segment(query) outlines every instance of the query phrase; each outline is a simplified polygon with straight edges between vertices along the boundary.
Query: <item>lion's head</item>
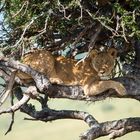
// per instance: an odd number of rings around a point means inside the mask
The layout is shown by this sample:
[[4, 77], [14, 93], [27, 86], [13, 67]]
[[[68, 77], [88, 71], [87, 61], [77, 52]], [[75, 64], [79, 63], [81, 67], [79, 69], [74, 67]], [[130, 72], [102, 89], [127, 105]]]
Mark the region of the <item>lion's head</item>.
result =
[[91, 60], [91, 64], [94, 69], [95, 69], [98, 74], [98, 76], [102, 77], [110, 75], [114, 66], [115, 60], [117, 56], [117, 50], [115, 48], [111, 48], [109, 49], [105, 52], [100, 52], [96, 50], [91, 51], [90, 56]]

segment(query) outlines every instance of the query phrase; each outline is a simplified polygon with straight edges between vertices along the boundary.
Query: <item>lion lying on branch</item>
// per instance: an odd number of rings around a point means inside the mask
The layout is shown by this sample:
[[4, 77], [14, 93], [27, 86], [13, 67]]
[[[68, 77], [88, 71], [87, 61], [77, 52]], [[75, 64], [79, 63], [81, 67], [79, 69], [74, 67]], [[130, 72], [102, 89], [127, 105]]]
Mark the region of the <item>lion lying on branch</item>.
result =
[[[117, 50], [113, 48], [109, 48], [109, 49], [103, 52], [99, 52], [96, 50], [92, 50], [89, 55], [83, 62], [77, 63], [77, 61], [73, 59], [67, 58], [61, 56], [57, 57], [52, 55], [51, 52], [43, 50], [36, 50], [32, 52], [26, 54], [22, 59], [22, 63], [23, 63], [38, 71], [42, 73], [48, 77], [51, 83], [61, 84], [66, 85], [81, 85], [83, 89], [86, 96], [90, 96], [99, 94], [109, 89], [115, 89], [119, 95], [125, 95], [126, 91], [124, 87], [121, 83], [111, 80], [101, 80], [101, 76], [102, 77], [110, 75], [114, 66], [115, 60], [117, 56]], [[28, 83], [32, 82], [33, 80], [31, 76], [27, 74], [20, 71], [18, 71], [17, 75], [23, 82]]]

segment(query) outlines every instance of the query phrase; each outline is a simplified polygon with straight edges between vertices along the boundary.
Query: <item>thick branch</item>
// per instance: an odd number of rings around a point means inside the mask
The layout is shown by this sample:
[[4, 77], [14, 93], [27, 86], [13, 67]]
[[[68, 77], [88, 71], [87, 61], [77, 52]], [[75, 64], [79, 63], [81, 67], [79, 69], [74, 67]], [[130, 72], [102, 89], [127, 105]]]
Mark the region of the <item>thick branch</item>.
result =
[[51, 86], [54, 88], [50, 88], [49, 91], [50, 97], [55, 98], [67, 98], [79, 100], [83, 100], [94, 101], [102, 100], [108, 97], [126, 98], [130, 98], [135, 99], [140, 101], [140, 88], [139, 83], [140, 85], [140, 80], [138, 76], [136, 79], [135, 75], [134, 77], [121, 77], [113, 80], [115, 80], [121, 82], [125, 87], [127, 91], [127, 95], [123, 96], [121, 96], [114, 90], [110, 89], [110, 90], [98, 95], [87, 98], [84, 96], [84, 92], [82, 88], [79, 86], [65, 86], [55, 85]]
[[[29, 115], [34, 118], [34, 119], [43, 121], [48, 122], [46, 121], [51, 121], [59, 119], [73, 119], [84, 120], [89, 126], [93, 126], [93, 125], [97, 127], [99, 127], [99, 124], [97, 120], [88, 113], [86, 112], [80, 111], [68, 110], [64, 110], [58, 111], [50, 109], [47, 107], [44, 108], [40, 111], [36, 111], [34, 107], [32, 105], [28, 105], [26, 102], [22, 107], [21, 105], [21, 111]], [[21, 91], [20, 87], [16, 87], [14, 90], [14, 93], [19, 101], [20, 100], [23, 98], [22, 93], [22, 89]]]
[[119, 96], [117, 92], [113, 90], [110, 89], [109, 92], [107, 91], [102, 94], [97, 95], [89, 98], [84, 96], [84, 92], [81, 86], [74, 86], [56, 85], [51, 85], [47, 77], [36, 71], [26, 65], [20, 63], [20, 62], [12, 60], [7, 61], [3, 60], [0, 60], [0, 64], [1, 66], [5, 66], [20, 70], [30, 75], [31, 75], [35, 82], [37, 87], [40, 91], [41, 92], [48, 94], [49, 94], [50, 97], [55, 98], [66, 98], [80, 100], [84, 100], [95, 101], [102, 100], [108, 97], [112, 97], [127, 98], [131, 98], [135, 99], [140, 100], [140, 85], [139, 87], [140, 81], [140, 77], [135, 77], [135, 75], [131, 76], [114, 79], [115, 80], [121, 82], [125, 87], [127, 91], [127, 95], [123, 96]]
[[[119, 137], [120, 137], [128, 133], [135, 131], [140, 131], [140, 119], [139, 117], [133, 118], [127, 118], [119, 120], [111, 121], [100, 123], [94, 118], [89, 114], [85, 112], [80, 111], [64, 110], [59, 111], [48, 109], [50, 108], [44, 108], [44, 109], [40, 111], [36, 111], [34, 107], [27, 104], [24, 104], [21, 108], [21, 110], [29, 115], [35, 119], [26, 119], [29, 120], [38, 120], [46, 122], [59, 119], [67, 119], [65, 118], [74, 119], [82, 120], [85, 121], [89, 126], [91, 128], [81, 135], [81, 140], [90, 140], [98, 138], [102, 136], [108, 136], [113, 139]], [[16, 96], [18, 97], [19, 101], [22, 97], [20, 93], [21, 91], [19, 87], [16, 90], [15, 88]]]
[[138, 117], [136, 118], [127, 118], [119, 120], [112, 121], [101, 123], [100, 122], [100, 127], [99, 129], [95, 129], [94, 126], [92, 129], [92, 127], [85, 133], [81, 136], [81, 139], [84, 140], [90, 140], [98, 138], [102, 136], [107, 136], [108, 134], [109, 138], [114, 139], [118, 137], [120, 137], [128, 133], [135, 131], [140, 131], [140, 118]]
[[8, 59], [10, 60], [5, 59], [7, 60], [2, 59], [1, 61], [0, 59], [0, 65], [3, 66], [11, 67], [11, 68], [19, 70], [28, 74], [31, 75], [35, 82], [37, 87], [40, 91], [41, 92], [46, 92], [49, 87], [50, 85], [51, 87], [51, 84], [46, 76], [40, 73], [28, 66], [21, 63], [17, 61], [12, 60]]

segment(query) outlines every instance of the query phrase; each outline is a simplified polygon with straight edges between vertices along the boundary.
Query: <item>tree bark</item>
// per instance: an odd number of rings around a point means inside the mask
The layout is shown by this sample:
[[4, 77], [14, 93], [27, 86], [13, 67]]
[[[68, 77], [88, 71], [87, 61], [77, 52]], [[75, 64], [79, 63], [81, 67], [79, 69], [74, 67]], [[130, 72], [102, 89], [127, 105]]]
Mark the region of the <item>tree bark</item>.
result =
[[138, 40], [136, 40], [134, 44], [135, 51], [136, 55], [135, 56], [135, 63], [138, 67], [139, 66], [140, 69], [140, 41]]

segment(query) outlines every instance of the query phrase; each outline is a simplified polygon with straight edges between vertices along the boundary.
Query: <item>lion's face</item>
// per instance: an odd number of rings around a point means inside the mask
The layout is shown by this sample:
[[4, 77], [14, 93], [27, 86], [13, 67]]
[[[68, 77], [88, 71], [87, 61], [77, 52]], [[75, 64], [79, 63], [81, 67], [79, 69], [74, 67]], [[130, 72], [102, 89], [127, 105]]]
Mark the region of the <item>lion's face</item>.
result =
[[106, 52], [98, 52], [97, 50], [93, 50], [90, 55], [91, 59], [91, 64], [94, 69], [95, 69], [98, 74], [99, 77], [104, 77], [110, 75], [114, 66], [115, 61], [117, 53], [116, 49], [112, 48], [110, 49]]

